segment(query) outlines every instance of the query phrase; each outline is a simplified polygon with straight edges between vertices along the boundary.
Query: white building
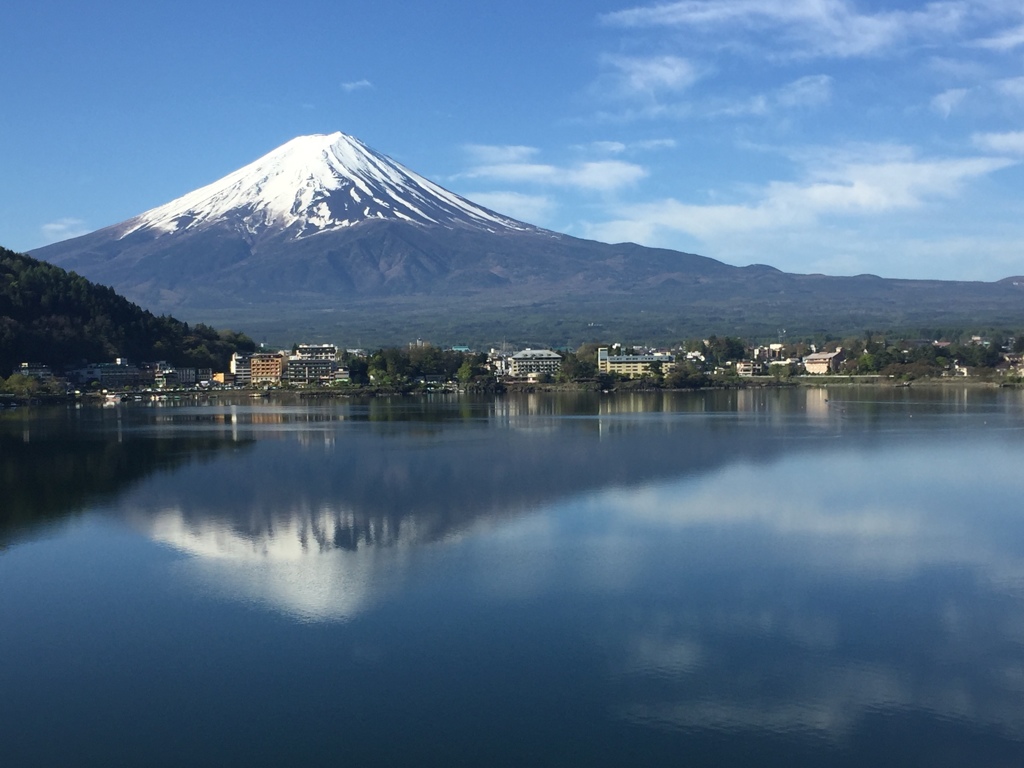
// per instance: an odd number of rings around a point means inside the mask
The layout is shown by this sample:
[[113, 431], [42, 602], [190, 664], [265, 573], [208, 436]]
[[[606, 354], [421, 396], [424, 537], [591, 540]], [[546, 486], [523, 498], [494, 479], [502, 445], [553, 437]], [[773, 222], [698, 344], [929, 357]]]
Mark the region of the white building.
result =
[[338, 349], [336, 345], [330, 344], [297, 344], [293, 359], [304, 360], [317, 360], [338, 361]]
[[510, 376], [518, 378], [526, 378], [532, 375], [543, 374], [554, 375], [560, 368], [562, 360], [561, 356], [551, 350], [543, 350], [525, 349], [513, 355], [508, 358], [508, 372]]
[[233, 374], [235, 384], [239, 386], [249, 386], [251, 382], [251, 372], [250, 355], [236, 352], [232, 354], [229, 370]]

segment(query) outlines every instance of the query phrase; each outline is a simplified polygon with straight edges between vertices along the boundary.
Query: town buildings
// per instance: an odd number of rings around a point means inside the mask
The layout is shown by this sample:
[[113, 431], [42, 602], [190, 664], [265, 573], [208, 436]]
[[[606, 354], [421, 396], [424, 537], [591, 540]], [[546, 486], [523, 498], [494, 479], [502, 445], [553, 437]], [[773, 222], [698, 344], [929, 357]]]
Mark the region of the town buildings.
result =
[[668, 373], [675, 367], [675, 356], [669, 353], [655, 352], [640, 354], [610, 354], [608, 347], [600, 347], [597, 353], [597, 365], [599, 373], [615, 373], [634, 378], [660, 370], [662, 374]]

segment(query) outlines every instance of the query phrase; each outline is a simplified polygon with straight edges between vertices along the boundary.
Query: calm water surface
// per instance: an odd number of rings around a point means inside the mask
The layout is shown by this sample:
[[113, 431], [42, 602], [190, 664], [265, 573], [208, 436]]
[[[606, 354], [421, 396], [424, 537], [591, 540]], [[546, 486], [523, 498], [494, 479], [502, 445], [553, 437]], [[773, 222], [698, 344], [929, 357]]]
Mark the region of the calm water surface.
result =
[[312, 405], [252, 402], [25, 410], [0, 414], [0, 763], [5, 766], [218, 765], [496, 765], [1020, 766], [1024, 756], [1024, 392], [949, 388], [752, 391], [662, 395], [375, 400]]

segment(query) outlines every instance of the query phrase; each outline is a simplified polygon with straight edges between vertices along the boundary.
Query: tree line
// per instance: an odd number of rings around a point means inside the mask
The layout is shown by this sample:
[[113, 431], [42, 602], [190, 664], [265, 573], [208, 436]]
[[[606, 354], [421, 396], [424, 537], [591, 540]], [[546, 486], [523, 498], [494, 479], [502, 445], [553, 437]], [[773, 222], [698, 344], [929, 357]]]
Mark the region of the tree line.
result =
[[107, 362], [119, 357], [126, 357], [134, 362], [163, 360], [172, 365], [225, 369], [233, 351], [254, 351], [255, 345], [247, 335], [230, 331], [220, 331], [202, 324], [190, 325], [168, 316], [156, 316], [118, 295], [113, 289], [93, 283], [75, 273], [0, 247], [0, 376], [8, 375], [23, 362], [43, 363], [61, 372], [88, 362]]

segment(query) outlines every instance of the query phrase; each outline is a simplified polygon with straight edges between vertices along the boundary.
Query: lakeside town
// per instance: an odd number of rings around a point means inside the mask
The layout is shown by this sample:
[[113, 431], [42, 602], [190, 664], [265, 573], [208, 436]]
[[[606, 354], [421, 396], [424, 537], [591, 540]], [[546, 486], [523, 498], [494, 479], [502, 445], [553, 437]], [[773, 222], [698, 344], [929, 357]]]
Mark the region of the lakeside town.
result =
[[90, 363], [63, 371], [26, 361], [5, 380], [0, 377], [0, 392], [11, 397], [56, 396], [86, 396], [194, 391], [287, 389], [347, 392], [404, 392], [473, 389], [496, 391], [506, 388], [555, 386], [586, 387], [605, 390], [647, 388], [683, 389], [827, 380], [884, 381], [905, 385], [913, 381], [967, 379], [1017, 385], [1024, 381], [1024, 336], [971, 334], [959, 339], [893, 339], [867, 333], [864, 338], [812, 342], [749, 344], [738, 338], [713, 336], [664, 348], [588, 343], [574, 350], [526, 347], [515, 351], [493, 348], [483, 353], [465, 346], [440, 347], [419, 339], [402, 348], [385, 348], [372, 352], [326, 343], [299, 343], [290, 349], [234, 351], [224, 370], [170, 365], [165, 362], [135, 362], [124, 358]]

